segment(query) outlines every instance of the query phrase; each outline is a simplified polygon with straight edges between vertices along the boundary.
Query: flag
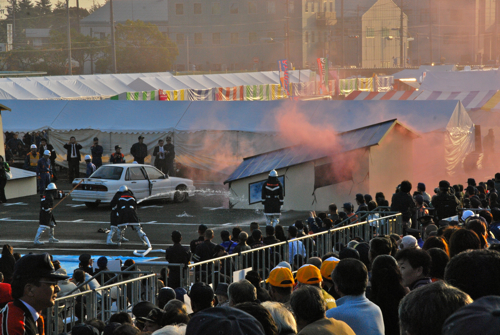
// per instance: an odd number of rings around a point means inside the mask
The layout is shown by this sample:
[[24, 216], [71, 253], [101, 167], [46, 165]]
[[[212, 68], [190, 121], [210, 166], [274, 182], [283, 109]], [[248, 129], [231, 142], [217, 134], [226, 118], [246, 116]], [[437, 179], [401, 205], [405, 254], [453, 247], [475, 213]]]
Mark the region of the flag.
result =
[[320, 77], [321, 87], [322, 85], [323, 91], [325, 94], [326, 92], [327, 94], [329, 85], [328, 84], [328, 58], [318, 58], [317, 60]]
[[285, 59], [278, 61], [279, 71], [280, 81], [281, 85], [285, 90], [286, 93], [289, 97], [289, 84], [288, 65], [288, 61]]

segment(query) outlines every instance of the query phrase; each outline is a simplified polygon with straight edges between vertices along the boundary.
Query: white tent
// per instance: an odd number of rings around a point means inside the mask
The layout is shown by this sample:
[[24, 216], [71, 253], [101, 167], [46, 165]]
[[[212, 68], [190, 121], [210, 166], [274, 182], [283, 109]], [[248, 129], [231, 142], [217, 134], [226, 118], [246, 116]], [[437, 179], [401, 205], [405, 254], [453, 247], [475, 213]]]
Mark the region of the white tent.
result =
[[431, 72], [427, 73], [425, 78], [422, 83], [420, 89], [422, 91], [458, 92], [473, 91], [479, 91], [500, 90], [500, 73], [497, 69], [490, 71], [474, 71], [452, 72]]

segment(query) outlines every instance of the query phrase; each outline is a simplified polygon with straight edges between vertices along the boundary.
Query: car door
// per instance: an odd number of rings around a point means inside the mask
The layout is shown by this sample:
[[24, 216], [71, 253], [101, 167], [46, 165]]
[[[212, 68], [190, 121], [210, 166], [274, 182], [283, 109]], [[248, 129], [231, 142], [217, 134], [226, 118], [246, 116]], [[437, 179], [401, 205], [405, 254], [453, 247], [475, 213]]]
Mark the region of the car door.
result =
[[145, 172], [141, 166], [135, 166], [133, 167], [129, 167], [127, 173], [126, 177], [127, 185], [133, 192], [136, 198], [141, 199], [148, 197], [150, 194], [149, 182], [145, 173]]
[[157, 196], [164, 198], [167, 197], [171, 197], [170, 190], [171, 192], [171, 186], [170, 188], [171, 183], [170, 179], [159, 170], [152, 166], [144, 166], [147, 173], [152, 186], [152, 195]]

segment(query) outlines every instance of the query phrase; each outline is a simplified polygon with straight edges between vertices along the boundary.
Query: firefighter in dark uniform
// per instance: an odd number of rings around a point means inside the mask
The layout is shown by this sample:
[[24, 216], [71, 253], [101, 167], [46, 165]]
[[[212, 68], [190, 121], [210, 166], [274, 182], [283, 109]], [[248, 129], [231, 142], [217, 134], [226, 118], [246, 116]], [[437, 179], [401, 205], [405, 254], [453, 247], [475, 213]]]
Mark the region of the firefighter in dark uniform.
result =
[[31, 150], [26, 156], [23, 168], [26, 170], [33, 171], [31, 172], [36, 172], [38, 162], [41, 156], [40, 155], [37, 151], [37, 146], [33, 144], [33, 145], [30, 146]]
[[49, 232], [49, 243], [55, 243], [60, 242], [54, 236], [54, 229], [56, 225], [56, 222], [52, 212], [52, 210], [54, 203], [54, 199], [57, 194], [57, 188], [54, 183], [50, 183], [41, 198], [41, 206], [39, 218], [39, 227], [34, 240], [34, 245], [42, 245], [45, 243], [40, 241], [40, 238], [47, 229]]
[[279, 222], [279, 218], [281, 214], [281, 207], [284, 201], [283, 188], [282, 184], [278, 179], [278, 174], [276, 170], [272, 170], [269, 174], [268, 180], [263, 184], [262, 189], [262, 202], [264, 205], [264, 213], [266, 217], [266, 224], [276, 226]]
[[174, 160], [175, 158], [175, 148], [173, 144], [171, 142], [171, 137], [167, 135], [166, 139], [166, 143], [164, 147], [165, 152], [166, 156], [165, 155], [166, 162], [166, 166], [167, 172], [169, 176], [175, 176]]
[[[107, 237], [107, 245], [119, 245], [123, 242], [127, 242], [130, 241], [123, 236], [121, 236], [118, 227], [119, 222], [118, 205], [118, 201], [122, 195], [126, 194], [134, 196], [133, 191], [129, 190], [127, 186], [121, 186], [118, 191], [114, 196], [110, 204], [111, 205], [110, 224], [110, 231]], [[113, 242], [112, 238], [116, 235], [118, 242]]]
[[138, 164], [144, 164], [144, 160], [148, 154], [148, 150], [147, 145], [143, 143], [144, 138], [142, 135], [138, 137], [138, 142], [132, 145], [130, 152], [134, 159]]
[[92, 145], [90, 149], [91, 151], [92, 162], [98, 169], [101, 165], [102, 167], [102, 162], [103, 148], [99, 143], [98, 144], [99, 140], [96, 136], [93, 140], [93, 147]]
[[136, 210], [137, 210], [137, 202], [135, 196], [130, 192], [128, 192], [128, 187], [123, 186], [118, 190], [123, 192], [118, 199], [118, 204], [117, 208], [118, 214], [118, 227], [120, 231], [120, 241], [123, 241], [123, 239], [127, 226], [131, 226], [134, 231], [136, 232], [142, 242], [146, 247], [150, 248], [151, 246], [150, 242], [145, 233], [142, 229]]
[[38, 161], [36, 170], [38, 182], [39, 182], [39, 191], [42, 195], [47, 185], [51, 184], [52, 170], [52, 165], [49, 157], [51, 153], [50, 153], [49, 149], [44, 151], [44, 156]]

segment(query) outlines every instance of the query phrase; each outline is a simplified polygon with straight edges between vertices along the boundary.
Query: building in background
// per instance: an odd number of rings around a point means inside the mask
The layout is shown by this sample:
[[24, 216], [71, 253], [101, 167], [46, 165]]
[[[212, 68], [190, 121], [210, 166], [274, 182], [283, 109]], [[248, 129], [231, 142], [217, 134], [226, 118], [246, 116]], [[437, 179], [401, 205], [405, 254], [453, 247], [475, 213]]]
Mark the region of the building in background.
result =
[[31, 46], [35, 48], [41, 48], [48, 45], [50, 42], [50, 29], [26, 29], [25, 31], [27, 43]]

